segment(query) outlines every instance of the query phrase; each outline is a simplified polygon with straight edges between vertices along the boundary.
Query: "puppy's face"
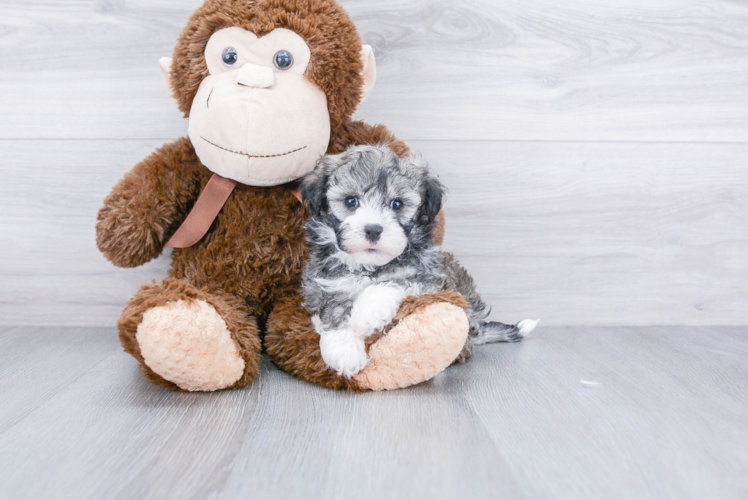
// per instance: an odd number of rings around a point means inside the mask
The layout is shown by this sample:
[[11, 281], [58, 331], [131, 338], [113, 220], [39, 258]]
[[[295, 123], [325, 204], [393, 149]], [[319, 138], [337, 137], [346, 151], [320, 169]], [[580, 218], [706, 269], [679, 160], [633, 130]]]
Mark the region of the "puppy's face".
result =
[[442, 190], [438, 181], [429, 175], [428, 168], [419, 159], [412, 157], [401, 159], [390, 149], [382, 146], [357, 146], [340, 155], [323, 157], [318, 163], [314, 171], [305, 178], [302, 184], [302, 196], [307, 206], [318, 219], [334, 230], [337, 245], [357, 263], [372, 266], [382, 266], [402, 254], [408, 246], [430, 243], [432, 223], [441, 206]]

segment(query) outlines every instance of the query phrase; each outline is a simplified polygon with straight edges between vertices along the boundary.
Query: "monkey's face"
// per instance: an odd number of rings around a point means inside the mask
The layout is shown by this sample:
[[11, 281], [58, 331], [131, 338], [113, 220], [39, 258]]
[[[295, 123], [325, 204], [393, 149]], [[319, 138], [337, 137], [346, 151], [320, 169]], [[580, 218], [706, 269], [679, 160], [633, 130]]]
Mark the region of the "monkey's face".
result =
[[279, 28], [259, 38], [252, 32], [234, 26], [217, 31], [211, 36], [204, 53], [209, 74], [200, 85], [191, 107], [189, 121], [189, 137], [202, 163], [215, 173], [248, 185], [259, 186], [278, 185], [297, 179], [314, 168], [315, 161], [326, 152], [330, 138], [330, 119], [325, 92], [304, 76], [312, 54], [305, 41], [295, 31]]

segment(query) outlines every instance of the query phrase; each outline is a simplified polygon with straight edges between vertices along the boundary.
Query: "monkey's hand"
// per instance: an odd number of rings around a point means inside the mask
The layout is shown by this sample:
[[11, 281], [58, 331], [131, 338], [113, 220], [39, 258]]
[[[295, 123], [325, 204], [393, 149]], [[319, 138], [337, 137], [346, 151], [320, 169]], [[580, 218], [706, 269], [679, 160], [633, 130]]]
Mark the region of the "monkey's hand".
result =
[[96, 228], [97, 246], [107, 259], [119, 267], [134, 267], [144, 264], [160, 255], [166, 242], [186, 216], [188, 208], [198, 195], [201, 183], [200, 166], [189, 139], [183, 138], [162, 147], [136, 166], [121, 179], [106, 199], [98, 215]]
[[396, 315], [402, 301], [406, 295], [406, 291], [402, 287], [391, 285], [380, 284], [367, 287], [356, 299], [351, 310], [348, 326], [362, 339], [380, 331], [391, 322]]

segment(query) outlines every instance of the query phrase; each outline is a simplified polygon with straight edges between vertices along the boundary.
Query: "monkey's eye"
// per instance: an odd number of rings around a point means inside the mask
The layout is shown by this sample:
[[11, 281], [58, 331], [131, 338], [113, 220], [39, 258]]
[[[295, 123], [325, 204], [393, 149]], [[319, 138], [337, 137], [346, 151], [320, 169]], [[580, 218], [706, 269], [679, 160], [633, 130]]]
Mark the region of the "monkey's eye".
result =
[[347, 197], [345, 200], [345, 204], [347, 208], [355, 208], [358, 206], [359, 202], [357, 197]]
[[293, 64], [293, 57], [291, 53], [285, 50], [279, 50], [274, 56], [273, 62], [276, 67], [277, 68], [283, 71], [290, 69]]
[[238, 58], [238, 54], [235, 48], [231, 47], [227, 47], [222, 54], [222, 59], [224, 64], [229, 67], [233, 66], [237, 62]]
[[399, 200], [395, 199], [390, 202], [390, 208], [395, 211], [400, 211], [403, 207], [403, 202]]

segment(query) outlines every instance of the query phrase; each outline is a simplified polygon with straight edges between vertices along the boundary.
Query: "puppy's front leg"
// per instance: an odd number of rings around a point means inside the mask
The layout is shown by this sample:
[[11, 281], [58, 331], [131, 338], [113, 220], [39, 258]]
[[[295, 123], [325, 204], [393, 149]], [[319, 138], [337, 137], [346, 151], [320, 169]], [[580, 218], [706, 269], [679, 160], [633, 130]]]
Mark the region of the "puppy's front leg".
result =
[[342, 376], [349, 378], [357, 374], [367, 365], [369, 360], [365, 348], [364, 339], [352, 331], [349, 327], [343, 326], [333, 329], [325, 329], [319, 316], [315, 315], [312, 320], [315, 329], [320, 335], [320, 349], [322, 357], [326, 365]]
[[397, 285], [387, 284], [370, 285], [360, 293], [353, 304], [349, 322], [349, 327], [362, 339], [380, 331], [392, 321], [406, 295], [406, 291]]

